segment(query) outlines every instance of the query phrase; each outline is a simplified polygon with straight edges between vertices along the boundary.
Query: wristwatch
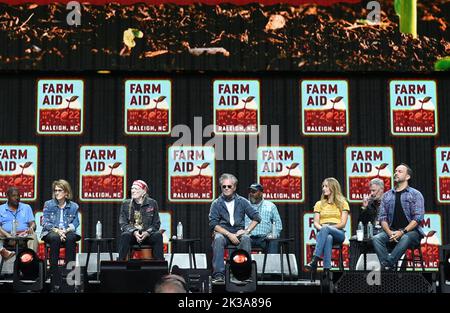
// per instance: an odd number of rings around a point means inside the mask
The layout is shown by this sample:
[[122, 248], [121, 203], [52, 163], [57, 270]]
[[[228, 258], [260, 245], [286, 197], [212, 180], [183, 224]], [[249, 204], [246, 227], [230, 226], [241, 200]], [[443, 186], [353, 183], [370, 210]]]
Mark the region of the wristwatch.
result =
[[408, 232], [406, 228], [403, 228], [402, 230], [405, 235], [407, 232]]

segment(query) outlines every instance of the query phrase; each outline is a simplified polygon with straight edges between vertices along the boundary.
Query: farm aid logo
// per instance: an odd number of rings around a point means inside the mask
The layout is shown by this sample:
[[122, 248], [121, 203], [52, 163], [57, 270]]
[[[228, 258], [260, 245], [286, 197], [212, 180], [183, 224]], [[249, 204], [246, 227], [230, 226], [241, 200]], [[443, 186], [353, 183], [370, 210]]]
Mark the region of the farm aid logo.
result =
[[[442, 244], [442, 231], [441, 216], [436, 213], [426, 213], [423, 220], [421, 221], [420, 225], [424, 231], [425, 235], [421, 240], [421, 250], [424, 264], [424, 268], [431, 271], [439, 269], [439, 249]], [[408, 259], [412, 260], [411, 250], [409, 248], [406, 253]], [[416, 260], [419, 258], [419, 254], [418, 250], [414, 250]], [[410, 269], [413, 267], [412, 261], [408, 261], [407, 265]], [[421, 267], [420, 261], [415, 264], [416, 267]]]
[[126, 191], [125, 180], [126, 182], [126, 148], [123, 146], [82, 146], [80, 150], [80, 199], [84, 201], [119, 201], [125, 199]]
[[436, 83], [433, 81], [422, 80], [424, 81], [407, 81], [395, 80], [390, 82], [391, 133], [394, 135], [434, 135], [438, 134]]
[[132, 135], [160, 135], [169, 134], [171, 130], [171, 84], [170, 80], [127, 80], [125, 83], [125, 133]]
[[214, 80], [214, 129], [216, 134], [258, 134], [259, 130], [260, 90], [259, 81], [255, 80]]
[[369, 183], [371, 179], [378, 178], [384, 182], [384, 190], [386, 191], [390, 189], [392, 185], [393, 159], [393, 155], [392, 148], [388, 147], [348, 147], [346, 150], [346, 169], [347, 197], [350, 203], [361, 202], [365, 195], [369, 195]]
[[268, 200], [283, 202], [304, 202], [304, 154], [303, 147], [258, 147], [257, 153], [258, 155], [257, 163], [258, 171], [258, 182], [264, 186], [264, 198]]
[[82, 80], [38, 80], [37, 107], [37, 130], [38, 134], [63, 134], [67, 135], [74, 134], [74, 135], [83, 133], [83, 112], [84, 84]]
[[168, 187], [169, 201], [178, 202], [187, 202], [191, 201], [202, 202], [208, 202], [214, 199], [215, 156], [213, 147], [177, 146], [173, 146], [168, 148]]
[[346, 135], [349, 133], [348, 86], [347, 80], [305, 80], [301, 82], [302, 108], [302, 133], [305, 135]]
[[32, 201], [36, 199], [38, 162], [38, 148], [35, 146], [0, 146], [0, 200], [7, 200], [6, 192], [9, 187], [14, 186], [18, 187], [19, 189], [22, 200], [28, 200]]
[[436, 176], [438, 199], [439, 203], [450, 203], [450, 147], [437, 147], [436, 150]]

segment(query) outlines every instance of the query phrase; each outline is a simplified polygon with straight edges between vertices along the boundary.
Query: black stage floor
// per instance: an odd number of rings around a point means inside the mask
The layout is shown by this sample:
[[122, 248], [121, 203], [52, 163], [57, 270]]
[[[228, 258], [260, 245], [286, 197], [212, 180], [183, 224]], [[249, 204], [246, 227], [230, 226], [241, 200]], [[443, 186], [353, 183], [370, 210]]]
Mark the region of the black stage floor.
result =
[[[330, 279], [322, 279], [325, 277], [317, 275], [316, 278], [323, 278], [312, 281], [304, 279], [282, 281], [273, 276], [268, 280], [257, 280], [256, 293], [303, 293], [307, 294], [336, 293], [431, 293], [450, 292], [450, 285], [445, 283], [442, 291], [439, 282], [439, 273], [423, 272], [381, 272], [378, 284], [376, 279], [368, 279], [372, 273], [367, 271], [349, 271], [341, 272], [337, 271], [331, 273]], [[142, 290], [154, 290], [149, 284], [148, 279], [141, 283], [141, 289], [135, 280], [126, 282], [122, 279], [129, 280], [129, 277], [122, 277], [117, 284], [114, 280], [109, 283], [112, 287], [108, 283], [95, 280], [96, 275], [89, 275], [88, 279], [84, 280], [83, 285], [76, 291], [71, 287], [63, 286], [61, 292], [107, 293], [111, 291], [125, 293], [134, 290], [139, 293]], [[5, 277], [0, 282], [0, 293], [14, 293], [12, 277]], [[207, 285], [208, 287], [202, 289], [204, 293], [227, 293], [225, 283]], [[53, 290], [49, 279], [47, 279], [40, 293], [49, 293]], [[153, 284], [157, 281], [158, 280], [153, 280]], [[205, 282], [202, 286], [207, 286]]]
[[[258, 281], [256, 292], [259, 293], [320, 293], [321, 291], [319, 281], [312, 282], [309, 280], [299, 280], [295, 281]], [[101, 293], [105, 292], [100, 281], [90, 280], [84, 290], [85, 293]], [[0, 293], [14, 293], [12, 280], [4, 279], [6, 280], [0, 280]], [[212, 293], [226, 293], [225, 284], [212, 284]], [[49, 280], [47, 280], [41, 293], [51, 293], [51, 285]], [[126, 290], [122, 291], [126, 293]]]

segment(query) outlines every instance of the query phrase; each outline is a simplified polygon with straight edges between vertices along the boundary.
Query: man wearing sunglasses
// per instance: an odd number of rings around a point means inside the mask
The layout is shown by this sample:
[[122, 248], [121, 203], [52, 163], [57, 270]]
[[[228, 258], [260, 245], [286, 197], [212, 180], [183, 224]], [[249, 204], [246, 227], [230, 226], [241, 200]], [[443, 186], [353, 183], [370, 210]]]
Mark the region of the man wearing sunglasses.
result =
[[[249, 254], [251, 251], [251, 240], [249, 235], [256, 226], [261, 220], [259, 213], [253, 208], [248, 200], [240, 196], [236, 193], [236, 189], [238, 181], [234, 175], [224, 173], [219, 179], [219, 183], [221, 187], [222, 193], [211, 205], [209, 216], [209, 223], [210, 229], [213, 233], [213, 283], [224, 282], [225, 277], [224, 254], [225, 247], [230, 244], [237, 246], [236, 248], [246, 250]], [[245, 215], [251, 220], [249, 226], [245, 230]]]

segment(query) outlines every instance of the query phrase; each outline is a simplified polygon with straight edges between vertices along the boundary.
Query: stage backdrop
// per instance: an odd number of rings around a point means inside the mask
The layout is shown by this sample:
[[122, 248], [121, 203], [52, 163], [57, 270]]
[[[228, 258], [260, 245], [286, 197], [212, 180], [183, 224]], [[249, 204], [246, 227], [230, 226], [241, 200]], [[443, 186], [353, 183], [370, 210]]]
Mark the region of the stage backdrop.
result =
[[[417, 1], [417, 21], [413, 21], [413, 11], [402, 16], [402, 22], [394, 11], [394, 0], [379, 0], [374, 2], [369, 0], [265, 0], [261, 1], [243, 0], [130, 0], [114, 1], [102, 0], [82, 1], [79, 9], [65, 7], [68, 1], [38, 0], [34, 1], [22, 0], [7, 1], [0, 0], [0, 68], [10, 70], [24, 69], [66, 71], [92, 70], [169, 71], [187, 70], [192, 71], [302, 71], [345, 71], [349, 72], [372, 71], [407, 72], [428, 72], [445, 68], [449, 64], [441, 60], [450, 54], [450, 7], [447, 0]], [[413, 34], [418, 38], [401, 33], [405, 32]]]
[[[114, 73], [109, 75], [64, 73], [59, 74], [0, 75], [0, 129], [1, 199], [8, 184], [17, 184], [22, 188], [24, 200], [30, 203], [36, 212], [41, 211], [44, 201], [50, 198], [52, 180], [66, 178], [71, 184], [83, 215], [83, 237], [94, 236], [97, 221], [102, 220], [104, 236], [119, 236], [118, 216], [121, 200], [129, 196], [130, 183], [137, 178], [147, 181], [151, 196], [158, 201], [160, 209], [172, 213], [172, 235], [179, 220], [183, 223], [185, 237], [202, 239], [198, 251], [210, 254], [211, 237], [208, 228], [208, 215], [211, 199], [219, 195], [218, 176], [225, 172], [236, 174], [239, 180], [238, 193], [246, 197], [247, 187], [255, 181], [265, 179], [267, 197], [276, 202], [283, 222], [282, 236], [296, 238], [291, 250], [301, 265], [306, 250], [302, 246], [312, 238], [304, 238], [304, 214], [312, 212], [313, 205], [320, 197], [322, 180], [332, 175], [339, 180], [350, 203], [354, 231], [364, 185], [370, 177], [380, 176], [389, 187], [394, 166], [401, 162], [408, 163], [415, 172], [410, 184], [423, 193], [427, 213], [440, 213], [440, 220], [428, 220], [425, 226], [430, 229], [436, 225], [439, 237], [428, 242], [447, 244], [449, 240], [449, 154], [450, 79], [442, 75], [345, 75], [321, 77], [317, 74], [305, 76], [291, 73], [262, 73], [204, 74], [188, 73], [134, 76], [130, 73]], [[216, 128], [214, 114], [223, 114], [217, 108], [235, 101], [236, 117], [224, 122], [229, 129], [239, 129], [245, 134], [225, 136], [230, 143], [223, 143], [223, 150], [200, 146], [212, 138], [200, 137], [205, 127], [208, 134]], [[157, 119], [156, 125], [147, 125], [145, 120], [131, 122], [143, 134], [137, 135], [126, 127], [127, 106], [133, 94], [146, 97], [135, 97], [135, 106], [147, 115], [147, 121]], [[254, 159], [250, 161], [249, 148], [257, 135], [244, 132], [263, 131], [264, 125], [268, 126], [268, 140], [252, 153]], [[170, 147], [180, 138], [180, 129], [186, 135], [190, 128], [191, 143], [185, 148]], [[342, 132], [337, 136], [326, 132], [340, 124]], [[278, 125], [279, 139], [274, 149], [271, 137], [277, 134], [274, 125]], [[167, 126], [176, 131], [177, 135], [166, 134]], [[237, 138], [244, 140], [245, 152], [237, 142]], [[396, 114], [404, 114], [403, 119], [395, 120]], [[305, 97], [313, 102], [304, 104]], [[129, 82], [140, 81], [131, 87]]]

